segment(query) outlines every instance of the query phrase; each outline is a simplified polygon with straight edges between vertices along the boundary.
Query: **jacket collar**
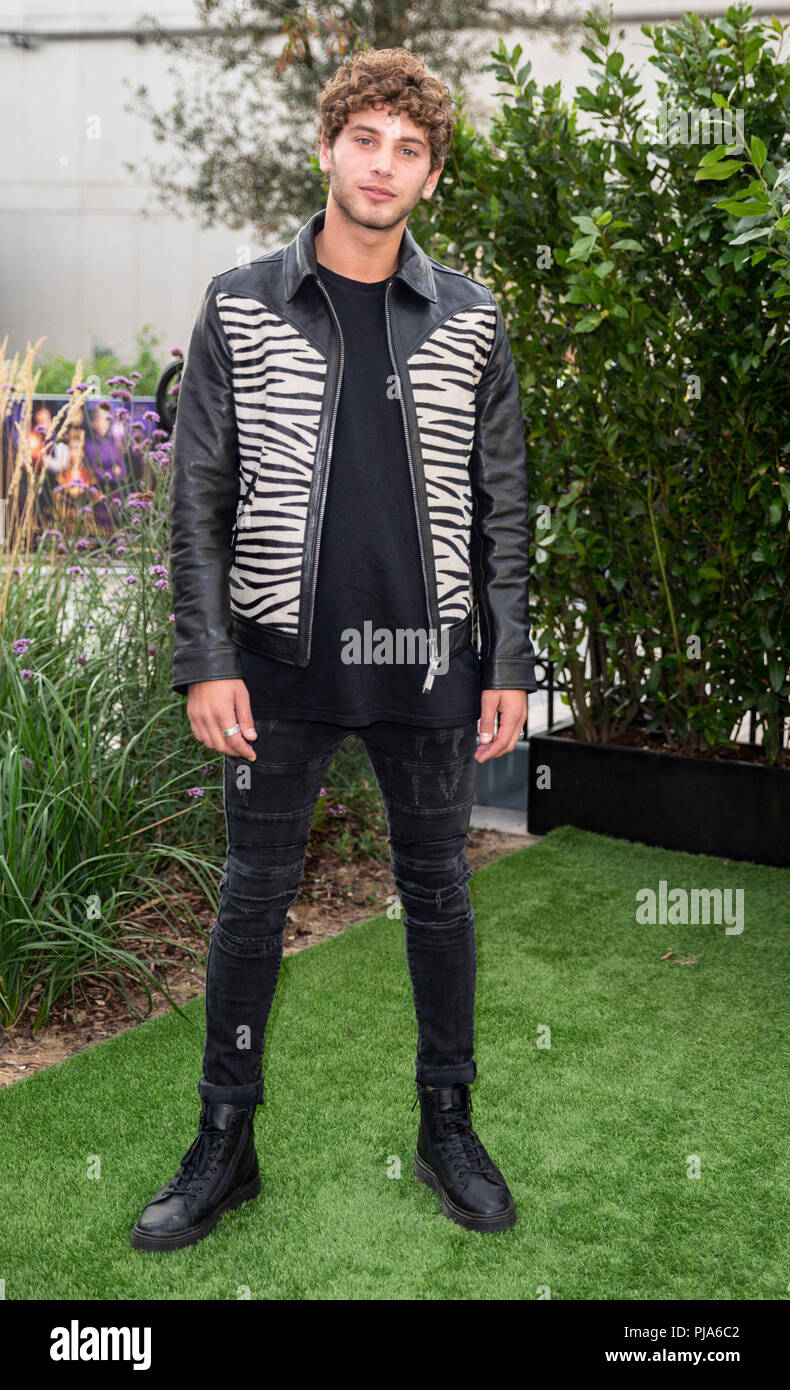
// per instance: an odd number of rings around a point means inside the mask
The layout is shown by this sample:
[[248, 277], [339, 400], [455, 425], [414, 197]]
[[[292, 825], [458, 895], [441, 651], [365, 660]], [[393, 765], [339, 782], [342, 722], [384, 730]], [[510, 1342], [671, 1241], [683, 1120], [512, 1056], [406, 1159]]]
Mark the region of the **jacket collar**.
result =
[[[318, 275], [318, 266], [315, 253], [314, 236], [325, 224], [326, 207], [311, 216], [285, 248], [283, 270], [285, 299], [290, 302], [307, 274]], [[404, 281], [418, 293], [432, 301], [438, 299], [433, 274], [429, 260], [406, 226], [403, 231], [399, 254], [398, 267], [393, 277]]]

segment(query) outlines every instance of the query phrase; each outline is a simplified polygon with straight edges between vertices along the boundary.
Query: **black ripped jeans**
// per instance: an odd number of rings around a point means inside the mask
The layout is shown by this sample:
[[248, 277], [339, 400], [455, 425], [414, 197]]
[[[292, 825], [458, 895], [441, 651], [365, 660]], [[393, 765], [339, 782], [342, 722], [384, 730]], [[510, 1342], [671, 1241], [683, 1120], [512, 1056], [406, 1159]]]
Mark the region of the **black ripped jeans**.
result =
[[400, 899], [418, 1031], [415, 1081], [436, 1087], [474, 1081], [473, 1031], [476, 973], [475, 921], [468, 884], [472, 872], [465, 851], [475, 787], [477, 722], [450, 728], [426, 728], [379, 721], [355, 730], [325, 722], [263, 718], [254, 720], [256, 761], [224, 755], [224, 799], [228, 849], [221, 881], [219, 914], [211, 927], [206, 982], [206, 1040], [199, 1094], [206, 1099], [246, 1105], [263, 1102], [262, 1064], [266, 1027], [280, 971], [287, 910], [298, 895], [315, 807], [332, 755], [352, 731], [364, 741], [381, 791], [389, 830], [390, 864]]

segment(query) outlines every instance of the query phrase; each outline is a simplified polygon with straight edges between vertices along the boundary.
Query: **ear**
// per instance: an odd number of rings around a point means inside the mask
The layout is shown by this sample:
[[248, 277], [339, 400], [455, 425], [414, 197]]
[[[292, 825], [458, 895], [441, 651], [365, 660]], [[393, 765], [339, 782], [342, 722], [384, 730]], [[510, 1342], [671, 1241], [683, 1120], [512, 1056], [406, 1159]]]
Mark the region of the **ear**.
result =
[[430, 180], [423, 189], [421, 196], [426, 199], [430, 198], [435, 190], [444, 167], [444, 161], [436, 168], [430, 176]]

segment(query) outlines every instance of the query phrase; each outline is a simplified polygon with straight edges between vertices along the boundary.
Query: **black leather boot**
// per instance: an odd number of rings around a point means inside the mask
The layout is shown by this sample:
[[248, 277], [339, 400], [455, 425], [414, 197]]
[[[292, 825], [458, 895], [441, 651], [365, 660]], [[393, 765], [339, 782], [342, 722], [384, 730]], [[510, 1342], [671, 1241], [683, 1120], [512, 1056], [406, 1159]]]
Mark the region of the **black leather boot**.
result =
[[432, 1089], [418, 1084], [421, 1118], [413, 1167], [414, 1176], [441, 1194], [443, 1213], [464, 1228], [483, 1232], [503, 1230], [515, 1225], [516, 1215], [514, 1201], [502, 1174], [488, 1154], [470, 1124], [471, 1099], [467, 1082], [447, 1088]]
[[162, 1251], [180, 1248], [195, 1243], [210, 1233], [223, 1214], [257, 1195], [262, 1188], [254, 1140], [253, 1118], [255, 1106], [241, 1107], [203, 1099], [198, 1135], [182, 1160], [177, 1174], [157, 1192], [141, 1213], [130, 1234], [130, 1245], [139, 1249]]

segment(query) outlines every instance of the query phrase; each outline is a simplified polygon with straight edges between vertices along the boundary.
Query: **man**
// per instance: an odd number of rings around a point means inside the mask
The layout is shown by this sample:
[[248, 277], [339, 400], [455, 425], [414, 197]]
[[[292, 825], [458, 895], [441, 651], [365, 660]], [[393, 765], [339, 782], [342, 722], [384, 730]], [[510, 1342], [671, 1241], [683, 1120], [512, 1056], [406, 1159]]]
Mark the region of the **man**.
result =
[[[280, 969], [286, 912], [298, 893], [316, 800], [332, 755], [352, 729], [368, 748], [387, 813], [393, 875], [400, 893], [418, 1029], [416, 1079], [421, 1111], [413, 1173], [440, 1193], [444, 1214], [472, 1231], [503, 1230], [516, 1221], [508, 1185], [470, 1125], [469, 1086], [476, 1076], [473, 1046], [476, 946], [465, 850], [477, 763], [513, 750], [526, 720], [526, 691], [536, 689], [528, 619], [528, 502], [517, 376], [499, 307], [486, 287], [425, 255], [405, 227], [418, 199], [433, 196], [453, 132], [449, 92], [412, 53], [397, 49], [362, 52], [344, 62], [319, 96], [321, 168], [329, 175], [329, 199], [285, 247], [211, 279], [195, 324], [179, 395], [173, 459], [171, 572], [175, 614], [174, 690], [187, 695], [190, 724], [198, 741], [223, 753], [228, 848], [207, 964], [206, 1038], [199, 1133], [175, 1176], [146, 1206], [130, 1237], [137, 1248], [165, 1250], [199, 1241], [223, 1214], [261, 1191], [252, 1120], [262, 1096], [263, 1037]], [[473, 597], [478, 608], [480, 652], [472, 644]]]

